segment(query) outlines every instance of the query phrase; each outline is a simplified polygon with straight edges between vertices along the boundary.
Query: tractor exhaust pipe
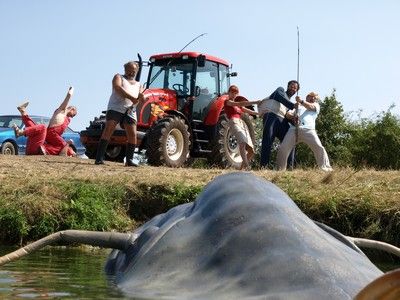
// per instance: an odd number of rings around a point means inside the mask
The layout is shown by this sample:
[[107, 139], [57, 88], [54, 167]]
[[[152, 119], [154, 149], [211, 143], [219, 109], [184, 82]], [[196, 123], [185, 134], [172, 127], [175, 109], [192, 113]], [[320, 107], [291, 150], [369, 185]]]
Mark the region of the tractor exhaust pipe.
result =
[[15, 251], [0, 257], [0, 266], [19, 259], [26, 255], [27, 255], [48, 245], [53, 245], [60, 242], [63, 242], [68, 244], [77, 243], [113, 249], [126, 250], [134, 241], [133, 235], [129, 233], [105, 232], [98, 232], [78, 230], [66, 230], [64, 231], [59, 231], [32, 243]]

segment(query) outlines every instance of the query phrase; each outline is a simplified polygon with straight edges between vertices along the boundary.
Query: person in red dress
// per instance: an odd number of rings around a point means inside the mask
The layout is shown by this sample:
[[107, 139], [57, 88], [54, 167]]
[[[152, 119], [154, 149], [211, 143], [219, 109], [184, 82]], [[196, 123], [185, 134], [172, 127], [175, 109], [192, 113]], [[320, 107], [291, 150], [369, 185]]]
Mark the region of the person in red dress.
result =
[[72, 96], [74, 91], [73, 87], [70, 87], [64, 100], [56, 110], [55, 110], [47, 128], [47, 133], [45, 138], [47, 154], [52, 155], [72, 156], [76, 156], [75, 152], [72, 149], [69, 145], [72, 141], [66, 142], [62, 137], [62, 135], [68, 126], [71, 120], [77, 113], [77, 108], [74, 106], [68, 106], [70, 100]]
[[250, 163], [254, 155], [254, 148], [252, 140], [250, 134], [241, 117], [242, 113], [247, 113], [253, 115], [259, 115], [258, 113], [245, 107], [246, 106], [250, 106], [253, 104], [259, 104], [260, 101], [248, 101], [245, 97], [239, 96], [239, 90], [237, 86], [231, 85], [228, 90], [228, 98], [224, 104], [224, 110], [227, 117], [229, 121], [229, 126], [233, 135], [235, 136], [239, 145], [239, 151], [242, 158], [242, 163], [240, 169], [250, 169]]
[[26, 108], [30, 102], [26, 102], [17, 107], [17, 108], [21, 114], [23, 124], [24, 124], [26, 129], [22, 130], [14, 124], [13, 125], [14, 131], [17, 138], [23, 135], [27, 137], [26, 147], [25, 154], [28, 155], [41, 155], [46, 153], [44, 145], [45, 140], [46, 136], [46, 124], [37, 124], [30, 118], [26, 112]]
[[29, 102], [24, 103], [17, 107], [22, 116], [22, 120], [25, 126], [24, 131], [15, 125], [13, 126], [16, 137], [24, 135], [27, 137], [26, 151], [26, 155], [52, 155], [75, 156], [76, 154], [70, 146], [72, 141], [66, 142], [62, 137], [62, 135], [69, 124], [71, 119], [77, 114], [77, 109], [73, 106], [68, 106], [69, 101], [73, 94], [73, 87], [70, 87], [64, 100], [55, 111], [47, 127], [43, 124], [36, 124], [29, 116], [26, 111], [26, 107], [28, 106]]

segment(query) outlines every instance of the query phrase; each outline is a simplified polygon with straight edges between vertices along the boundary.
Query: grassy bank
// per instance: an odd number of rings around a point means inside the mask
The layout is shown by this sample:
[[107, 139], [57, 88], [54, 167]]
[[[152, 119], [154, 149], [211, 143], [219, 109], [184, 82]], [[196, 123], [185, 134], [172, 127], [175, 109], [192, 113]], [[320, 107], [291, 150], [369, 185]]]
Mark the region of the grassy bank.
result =
[[[22, 244], [39, 238], [56, 231], [68, 229], [105, 230], [127, 231], [132, 229], [153, 216], [179, 204], [192, 201], [207, 183], [217, 176], [234, 170], [206, 169], [176, 169], [145, 166], [138, 168], [124, 168], [122, 164], [110, 163], [105, 166], [95, 166], [91, 160], [54, 157], [12, 157], [0, 155], [0, 239], [3, 244]], [[320, 221], [348, 235], [375, 239], [385, 241], [400, 247], [400, 171], [386, 171], [338, 169], [328, 176], [319, 170], [296, 170], [291, 172], [255, 171], [253, 173], [273, 182], [286, 192], [308, 216], [315, 220]]]

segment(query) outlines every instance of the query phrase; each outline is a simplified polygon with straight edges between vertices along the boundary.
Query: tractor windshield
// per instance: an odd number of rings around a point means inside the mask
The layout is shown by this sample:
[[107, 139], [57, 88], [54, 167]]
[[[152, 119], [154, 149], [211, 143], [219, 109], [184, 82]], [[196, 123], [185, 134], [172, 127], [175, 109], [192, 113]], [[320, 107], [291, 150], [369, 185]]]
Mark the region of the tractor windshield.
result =
[[152, 89], [153, 88], [170, 89], [176, 91], [178, 96], [186, 96], [190, 94], [191, 90], [191, 86], [190, 84], [192, 81], [195, 63], [195, 61], [193, 60], [174, 58], [176, 59], [161, 60], [155, 61], [152, 65], [149, 75], [148, 79], [149, 81], [148, 88]]

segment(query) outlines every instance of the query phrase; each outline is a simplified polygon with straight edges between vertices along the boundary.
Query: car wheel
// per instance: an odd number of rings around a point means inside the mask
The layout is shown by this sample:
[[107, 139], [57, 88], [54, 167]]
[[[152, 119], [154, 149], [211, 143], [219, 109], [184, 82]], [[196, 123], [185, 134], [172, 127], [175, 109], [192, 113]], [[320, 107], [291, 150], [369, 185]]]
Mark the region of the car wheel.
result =
[[1, 150], [1, 154], [6, 155], [16, 155], [17, 153], [17, 151], [13, 143], [9, 142], [6, 142], [2, 145]]

